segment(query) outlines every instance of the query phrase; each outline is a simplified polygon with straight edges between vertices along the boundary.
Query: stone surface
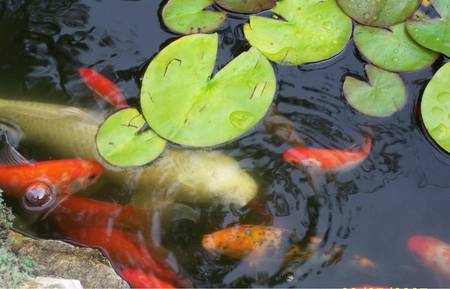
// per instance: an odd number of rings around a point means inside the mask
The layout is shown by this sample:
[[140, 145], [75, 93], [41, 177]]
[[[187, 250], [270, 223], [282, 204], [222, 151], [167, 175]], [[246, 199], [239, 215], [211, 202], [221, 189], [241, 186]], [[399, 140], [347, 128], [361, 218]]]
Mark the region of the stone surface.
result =
[[12, 250], [20, 256], [29, 256], [37, 265], [42, 267], [42, 275], [53, 277], [79, 280], [81, 284], [84, 288], [130, 288], [128, 284], [114, 271], [109, 262], [98, 250], [74, 246], [61, 241], [53, 240], [36, 240], [11, 231], [10, 238], [12, 241]]
[[79, 280], [67, 279], [47, 277], [36, 277], [36, 278], [26, 283], [21, 287], [24, 289], [83, 289], [83, 288]]

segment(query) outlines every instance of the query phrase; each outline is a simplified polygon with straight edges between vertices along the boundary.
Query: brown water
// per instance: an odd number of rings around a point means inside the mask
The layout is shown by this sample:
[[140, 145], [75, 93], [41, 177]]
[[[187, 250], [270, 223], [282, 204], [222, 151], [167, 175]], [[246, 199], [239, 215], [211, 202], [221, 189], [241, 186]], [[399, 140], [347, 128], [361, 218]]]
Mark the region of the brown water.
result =
[[[278, 88], [275, 103], [278, 110], [293, 123], [301, 139], [308, 145], [314, 147], [343, 149], [363, 141], [362, 131], [369, 126], [373, 132], [374, 146], [368, 159], [357, 168], [348, 172], [313, 176], [282, 161], [282, 153], [290, 147], [260, 124], [244, 138], [217, 149], [237, 160], [258, 181], [260, 188], [258, 202], [270, 215], [264, 217], [254, 209], [220, 205], [206, 206], [192, 206], [202, 214], [199, 223], [183, 220], [169, 222], [161, 232], [162, 244], [172, 252], [178, 264], [196, 287], [267, 287], [345, 287], [363, 284], [412, 287], [429, 287], [450, 286], [450, 281], [443, 280], [422, 266], [406, 248], [406, 240], [415, 234], [426, 234], [450, 242], [450, 211], [448, 207], [450, 200], [450, 157], [440, 151], [423, 132], [416, 110], [422, 92], [436, 70], [449, 60], [441, 57], [432, 67], [412, 73], [400, 74], [406, 83], [409, 95], [406, 107], [392, 117], [377, 119], [365, 116], [351, 109], [344, 99], [341, 90], [344, 77], [348, 75], [364, 77], [364, 62], [351, 40], [343, 53], [327, 61], [295, 67], [274, 65], [277, 74]], [[168, 32], [161, 23], [159, 16], [161, 6], [158, 0], [70, 0], [43, 1], [39, 0], [0, 0], [0, 91], [2, 96], [68, 104], [98, 109], [92, 94], [84, 85], [77, 74], [80, 67], [93, 67], [115, 81], [125, 92], [131, 103], [137, 104], [141, 78], [146, 67], [159, 50], [179, 36]], [[309, 257], [292, 260], [286, 268], [275, 267], [269, 262], [262, 262], [255, 268], [245, 263], [208, 253], [201, 248], [201, 236], [234, 224], [266, 224], [284, 228], [292, 235], [290, 242], [305, 245], [311, 237], [321, 238], [320, 248]], [[242, 33], [242, 25], [248, 21], [248, 16], [233, 14], [220, 30], [220, 47], [217, 70], [249, 47]], [[128, 190], [121, 191], [109, 184], [90, 197], [117, 203], [126, 203], [130, 198]], [[44, 238], [60, 236], [55, 228], [44, 222], [27, 228], [29, 233]], [[52, 153], [29, 146], [20, 149], [37, 159], [52, 159]], [[367, 257], [376, 264], [375, 268], [354, 265], [355, 256]]]

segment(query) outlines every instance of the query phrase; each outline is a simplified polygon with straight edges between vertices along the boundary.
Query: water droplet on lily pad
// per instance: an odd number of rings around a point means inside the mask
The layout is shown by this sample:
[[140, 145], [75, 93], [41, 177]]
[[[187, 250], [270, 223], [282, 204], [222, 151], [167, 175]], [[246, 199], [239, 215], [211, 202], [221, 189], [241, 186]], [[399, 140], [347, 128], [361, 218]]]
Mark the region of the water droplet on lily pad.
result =
[[220, 27], [227, 17], [225, 13], [213, 11], [205, 11], [204, 9], [214, 4], [214, 0], [192, 0], [188, 1], [184, 0], [169, 0], [164, 7], [162, 11], [162, 18], [165, 25], [173, 32], [182, 34], [205, 33], [214, 31]]
[[450, 152], [450, 135], [449, 131], [450, 125], [450, 104], [450, 63], [447, 63], [439, 69], [428, 84], [424, 92], [421, 103], [421, 111], [422, 117], [425, 127], [431, 136], [442, 148], [448, 152]]
[[281, 21], [270, 18], [258, 16], [250, 16], [250, 23], [244, 26], [244, 33], [248, 41], [268, 58], [277, 63], [291, 65], [299, 65], [304, 63], [321, 61], [333, 57], [342, 51], [345, 47], [351, 35], [352, 29], [352, 21], [338, 6], [334, 0], [310, 1], [312, 0], [283, 0], [277, 2], [276, 6], [272, 9], [272, 13], [282, 16], [285, 21]]
[[349, 0], [336, 0], [345, 13], [361, 24], [373, 26], [390, 26], [404, 21], [416, 11], [420, 4], [421, 0], [355, 0], [357, 1]]
[[[214, 0], [218, 5], [228, 10], [239, 13], [257, 13], [262, 11], [271, 9], [275, 4], [277, 0], [244, 0], [246, 1], [238, 0]], [[187, 0], [182, 0], [185, 1]]]
[[[230, 62], [212, 77], [217, 55], [218, 43], [218, 34], [196, 34], [183, 37], [173, 42], [162, 50], [151, 62], [144, 76], [141, 94], [141, 103], [144, 115], [151, 128], [162, 137], [175, 143], [190, 146], [201, 147], [218, 145], [239, 137], [253, 127], [264, 117], [272, 102], [276, 88], [276, 81], [274, 71], [269, 61], [257, 50], [253, 48], [241, 54]], [[177, 70], [167, 70], [168, 65], [176, 60], [177, 64]]]
[[417, 19], [411, 19], [407, 21], [407, 28], [411, 37], [421, 45], [430, 49], [444, 54], [448, 57], [450, 57], [450, 7], [448, 4], [448, 0], [432, 0], [431, 3], [440, 16], [440, 18], [429, 19], [427, 16]]
[[97, 148], [99, 153], [106, 162], [112, 165], [122, 167], [142, 166], [154, 160], [161, 154], [165, 147], [166, 141], [162, 139], [151, 130], [143, 130], [146, 124], [144, 119], [137, 109], [132, 108], [128, 108], [119, 111], [108, 117], [100, 127], [97, 134], [96, 139]]
[[403, 81], [397, 74], [383, 70], [372, 65], [366, 65], [366, 71], [369, 81], [369, 83], [362, 81], [352, 77], [346, 77], [343, 87], [344, 95], [351, 106], [360, 112], [370, 116], [383, 117], [389, 116], [402, 109], [406, 103], [407, 97], [405, 86]]
[[402, 72], [419, 70], [432, 64], [437, 59], [438, 54], [419, 45], [410, 38], [406, 31], [404, 22], [390, 27], [387, 29], [360, 25], [356, 25], [354, 36], [355, 43], [360, 52], [370, 61], [376, 65], [387, 70]]

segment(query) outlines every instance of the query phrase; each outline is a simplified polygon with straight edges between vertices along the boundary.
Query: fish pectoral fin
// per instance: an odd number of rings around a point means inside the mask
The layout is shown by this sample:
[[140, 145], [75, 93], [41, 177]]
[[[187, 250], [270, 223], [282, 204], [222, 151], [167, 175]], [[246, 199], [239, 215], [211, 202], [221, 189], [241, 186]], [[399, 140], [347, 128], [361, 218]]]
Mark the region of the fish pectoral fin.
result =
[[7, 166], [11, 166], [30, 163], [31, 162], [27, 159], [17, 151], [14, 147], [10, 145], [8, 138], [8, 135], [5, 133], [1, 133], [0, 136], [1, 140], [0, 145], [0, 165]]

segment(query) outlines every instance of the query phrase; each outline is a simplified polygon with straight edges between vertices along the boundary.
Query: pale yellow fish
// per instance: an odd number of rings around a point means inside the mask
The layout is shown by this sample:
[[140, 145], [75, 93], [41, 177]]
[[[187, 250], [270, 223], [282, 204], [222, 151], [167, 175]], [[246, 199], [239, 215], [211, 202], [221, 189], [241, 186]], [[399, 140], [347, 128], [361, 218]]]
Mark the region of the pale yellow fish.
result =
[[[128, 185], [133, 191], [138, 193], [140, 198], [167, 197], [177, 200], [199, 203], [216, 201], [244, 205], [255, 197], [257, 190], [257, 185], [253, 178], [239, 166], [237, 161], [221, 153], [213, 151], [203, 151], [169, 149], [156, 161], [147, 167], [136, 169], [126, 169], [107, 168], [104, 175], [113, 182]], [[96, 159], [101, 161], [96, 149], [95, 138], [98, 128], [104, 119], [105, 115], [101, 113], [68, 106], [27, 101], [20, 101], [0, 99], [0, 122], [11, 123], [22, 130], [25, 140], [50, 152], [54, 156], [60, 158], [69, 158], [77, 157], [85, 159]]]

